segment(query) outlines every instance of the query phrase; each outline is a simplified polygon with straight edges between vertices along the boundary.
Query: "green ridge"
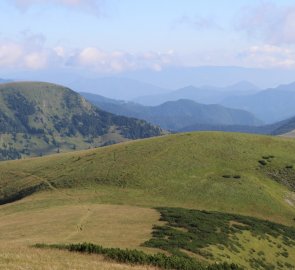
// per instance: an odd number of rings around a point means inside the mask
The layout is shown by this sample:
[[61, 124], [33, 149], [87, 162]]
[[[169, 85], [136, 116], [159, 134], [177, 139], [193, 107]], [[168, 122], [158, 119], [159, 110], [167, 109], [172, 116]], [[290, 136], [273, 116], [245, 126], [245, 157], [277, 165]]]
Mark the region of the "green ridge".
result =
[[[265, 168], [285, 168], [285, 166], [295, 164], [295, 142], [289, 139], [275, 138], [271, 137], [224, 133], [211, 133], [203, 132], [172, 135], [116, 145], [104, 148], [65, 154], [59, 154], [47, 157], [9, 162], [0, 163], [0, 199], [2, 203], [8, 202], [44, 189], [83, 188], [93, 190], [109, 190], [111, 195], [107, 201], [118, 203], [124, 202], [153, 206], [175, 206], [228, 212], [248, 215], [294, 225], [295, 211], [290, 185], [286, 185], [274, 180], [265, 172]], [[276, 156], [266, 167], [258, 162], [266, 155]]]
[[16, 83], [0, 84], [0, 160], [13, 159], [17, 159], [26, 156], [38, 156], [53, 153], [85, 149], [112, 144], [132, 139], [144, 138], [161, 135], [162, 131], [158, 128], [149, 124], [144, 121], [114, 115], [95, 108], [82, 97], [68, 88], [58, 85], [40, 82], [20, 82]]

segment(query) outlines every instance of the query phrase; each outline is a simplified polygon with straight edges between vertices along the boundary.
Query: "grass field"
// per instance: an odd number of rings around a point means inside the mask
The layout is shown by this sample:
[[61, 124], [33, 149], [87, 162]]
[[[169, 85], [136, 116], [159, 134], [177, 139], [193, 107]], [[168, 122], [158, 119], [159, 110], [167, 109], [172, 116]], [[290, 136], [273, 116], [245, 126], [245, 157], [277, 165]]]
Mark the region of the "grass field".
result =
[[105, 270], [156, 270], [156, 268], [145, 266], [133, 266], [120, 264], [105, 260], [102, 256], [92, 255], [85, 255], [67, 252], [68, 251], [48, 250], [44, 250], [27, 247], [23, 245], [13, 245], [9, 242], [1, 243], [0, 248], [0, 269], [7, 270], [54, 270], [62, 270], [66, 269], [79, 270], [98, 270], [96, 269]]
[[[159, 225], [160, 213], [152, 208], [159, 207], [178, 207], [244, 215], [268, 220], [289, 226], [295, 226], [295, 207], [294, 192], [291, 187], [271, 177], [268, 172], [276, 172], [290, 167], [288, 183], [294, 181], [291, 165], [295, 165], [295, 142], [291, 139], [249, 135], [202, 132], [172, 135], [116, 145], [92, 150], [62, 154], [39, 158], [0, 163], [0, 200], [17, 199], [20, 193], [24, 199], [0, 206], [0, 245], [2, 249], [9, 243], [13, 255], [13, 247], [27, 249], [29, 245], [37, 243], [74, 243], [87, 241], [108, 247], [135, 248], [152, 253], [159, 250], [150, 249], [141, 245], [152, 237], [153, 225]], [[274, 260], [281, 244], [280, 239], [273, 239], [269, 242], [244, 232], [235, 236], [246, 247], [237, 254], [226, 248], [214, 244], [203, 249], [211, 252], [214, 256], [208, 261], [231, 260], [245, 266], [250, 266], [250, 258]], [[295, 257], [293, 248], [285, 247], [288, 252], [288, 258], [282, 257], [283, 263], [290, 263]], [[253, 248], [257, 254], [262, 251], [268, 252], [257, 257], [250, 253]], [[0, 258], [0, 265], [5, 263], [5, 258]], [[259, 163], [262, 159], [267, 161], [265, 165]], [[51, 251], [47, 254], [56, 254], [60, 251]], [[246, 256], [244, 260], [239, 259], [241, 255]], [[72, 269], [81, 269], [77, 265]], [[264, 158], [272, 155], [272, 159]]]
[[[150, 206], [174, 206], [230, 212], [260, 217], [282, 223], [294, 225], [295, 209], [285, 200], [290, 196], [291, 192], [288, 188], [272, 180], [264, 171], [258, 161], [265, 155], [274, 155], [275, 157], [269, 166], [275, 167], [284, 167], [290, 164], [295, 164], [295, 141], [287, 139], [259, 136], [216, 133], [208, 133], [204, 132], [173, 135], [117, 145], [93, 150], [64, 154], [55, 155], [48, 157], [10, 162], [1, 162], [0, 167], [0, 199], [8, 198], [18, 194], [21, 189], [26, 196], [25, 190], [39, 185], [46, 189], [57, 190], [66, 188], [71, 189], [90, 189], [93, 201], [112, 203], [132, 204]], [[223, 177], [227, 175], [239, 175], [239, 179]]]

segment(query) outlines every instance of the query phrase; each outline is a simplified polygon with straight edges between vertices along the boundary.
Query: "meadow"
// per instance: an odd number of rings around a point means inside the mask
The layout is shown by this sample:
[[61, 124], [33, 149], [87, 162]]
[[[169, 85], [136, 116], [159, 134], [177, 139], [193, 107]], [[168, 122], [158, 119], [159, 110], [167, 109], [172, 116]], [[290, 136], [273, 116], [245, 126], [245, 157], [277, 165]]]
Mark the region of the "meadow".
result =
[[[180, 252], [205, 264], [220, 262], [236, 263], [248, 269], [264, 269], [265, 265], [271, 265], [278, 269], [286, 269], [292, 266], [295, 256], [294, 245], [286, 245], [285, 237], [292, 240], [293, 234], [284, 235], [282, 230], [279, 236], [264, 232], [267, 238], [255, 233], [255, 226], [261, 225], [267, 220], [270, 227], [281, 228], [292, 231], [295, 225], [294, 175], [293, 171], [295, 142], [291, 139], [252, 135], [201, 132], [171, 135], [125, 143], [84, 151], [0, 163], [0, 199], [2, 203], [0, 210], [0, 227], [1, 231], [0, 246], [9, 245], [26, 249], [37, 243], [52, 244], [73, 244], [88, 242], [108, 248], [136, 249], [152, 255], [161, 252], [166, 255], [173, 254], [172, 250], [161, 245], [151, 244], [156, 234], [168, 225], [173, 233], [178, 232], [187, 240], [187, 227], [169, 223], [169, 219], [163, 219], [162, 209], [181, 209], [177, 215], [183, 215], [189, 209], [197, 213], [191, 217], [191, 222], [198, 222], [198, 211], [215, 212], [216, 230], [206, 232], [214, 239], [216, 231], [228, 228], [228, 242], [216, 241], [195, 249], [188, 249], [186, 244], [179, 248]], [[244, 224], [248, 220], [252, 220], [248, 230], [233, 230]], [[58, 250], [48, 250], [49, 254], [58, 253]], [[228, 243], [236, 243], [234, 250]], [[173, 234], [168, 234], [168, 239], [173, 239]], [[245, 217], [241, 220], [237, 220], [238, 216]], [[281, 174], [285, 177], [273, 177]], [[72, 255], [64, 251], [59, 251], [65, 254]], [[197, 234], [193, 239], [199, 239]], [[5, 262], [0, 257], [0, 263]], [[101, 261], [100, 255], [96, 258]]]

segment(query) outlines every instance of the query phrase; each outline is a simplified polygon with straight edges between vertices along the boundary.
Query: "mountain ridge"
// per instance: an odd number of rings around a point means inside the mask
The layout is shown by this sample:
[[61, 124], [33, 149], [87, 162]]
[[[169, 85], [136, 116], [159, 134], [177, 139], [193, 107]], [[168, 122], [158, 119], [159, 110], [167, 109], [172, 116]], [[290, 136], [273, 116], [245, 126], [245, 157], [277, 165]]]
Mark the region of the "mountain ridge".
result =
[[181, 99], [189, 99], [199, 103], [208, 104], [218, 104], [222, 102], [226, 97], [230, 97], [235, 95], [242, 96], [260, 91], [260, 89], [254, 85], [248, 82], [242, 81], [235, 84], [230, 85], [226, 87], [218, 87], [207, 85], [197, 87], [192, 85], [188, 85], [188, 86], [177, 89], [164, 94], [152, 95], [140, 97], [134, 100], [134, 101], [144, 105], [149, 105], [156, 106], [168, 101], [173, 101]]
[[284, 84], [277, 87], [273, 88], [266, 89], [255, 94], [242, 97], [235, 96], [224, 99], [220, 104], [233, 108], [237, 108], [244, 109], [251, 112], [261, 119], [265, 122], [270, 124], [276, 122], [292, 117], [295, 113], [295, 82], [290, 84]]
[[263, 124], [260, 120], [255, 118], [252, 114], [245, 111], [226, 108], [221, 105], [212, 105], [200, 104], [193, 101], [192, 100], [182, 99], [175, 101], [169, 101], [157, 106], [145, 106], [132, 102], [126, 102], [117, 100], [107, 99], [101, 96], [85, 93], [81, 93], [87, 100], [98, 107], [115, 114], [138, 118], [139, 119], [143, 119], [156, 125], [158, 125], [165, 129], [176, 131], [190, 125], [197, 124], [195, 123], [204, 124], [235, 125], [249, 125], [253, 126]]
[[42, 155], [48, 153], [73, 150], [99, 146], [134, 139], [160, 135], [162, 131], [160, 129], [140, 120], [123, 117], [119, 117], [96, 108], [89, 103], [82, 97], [78, 94], [70, 89], [59, 85], [41, 82], [15, 82], [11, 83], [0, 84], [0, 109], [1, 145], [0, 144], [1, 159], [12, 158], [17, 158], [28, 155]]

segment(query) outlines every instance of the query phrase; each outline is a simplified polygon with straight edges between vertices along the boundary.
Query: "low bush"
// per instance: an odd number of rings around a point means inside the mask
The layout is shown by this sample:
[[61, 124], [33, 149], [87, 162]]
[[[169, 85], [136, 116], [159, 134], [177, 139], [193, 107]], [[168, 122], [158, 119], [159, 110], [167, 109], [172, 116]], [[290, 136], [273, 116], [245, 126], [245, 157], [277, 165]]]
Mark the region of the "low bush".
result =
[[[282, 236], [282, 243], [286, 246], [295, 247], [295, 228], [286, 226], [255, 218], [239, 215], [205, 211], [193, 210], [178, 208], [157, 208], [161, 215], [161, 221], [165, 222], [165, 225], [159, 226], [155, 226], [153, 232], [153, 238], [145, 243], [145, 246], [162, 249], [174, 255], [183, 256], [187, 254], [187, 252], [202, 256], [208, 259], [214, 259], [214, 255], [208, 251], [204, 253], [204, 249], [213, 246], [223, 246], [230, 250], [235, 254], [239, 254], [243, 248], [237, 237], [235, 237], [237, 233], [248, 232], [254, 237], [258, 239], [266, 239], [266, 234], [275, 238]], [[257, 250], [257, 254], [262, 255], [261, 250]], [[272, 244], [269, 240], [270, 246]], [[256, 252], [254, 250], [250, 252]]]
[[267, 165], [267, 162], [264, 160], [259, 160], [258, 162], [263, 166]]
[[135, 250], [124, 250], [117, 248], [104, 248], [101, 246], [90, 243], [82, 243], [80, 244], [59, 245], [57, 244], [52, 245], [40, 244], [36, 244], [35, 247], [38, 248], [52, 248], [64, 250], [67, 250], [71, 252], [76, 252], [92, 254], [98, 254], [102, 255], [106, 258], [113, 260], [120, 263], [128, 263], [133, 265], [137, 264], [142, 265], [150, 265], [162, 268], [163, 269], [188, 270], [243, 270], [238, 265], [225, 263], [206, 266], [187, 256], [175, 256], [177, 255], [167, 256], [160, 253], [153, 255], [147, 254], [141, 251]]

